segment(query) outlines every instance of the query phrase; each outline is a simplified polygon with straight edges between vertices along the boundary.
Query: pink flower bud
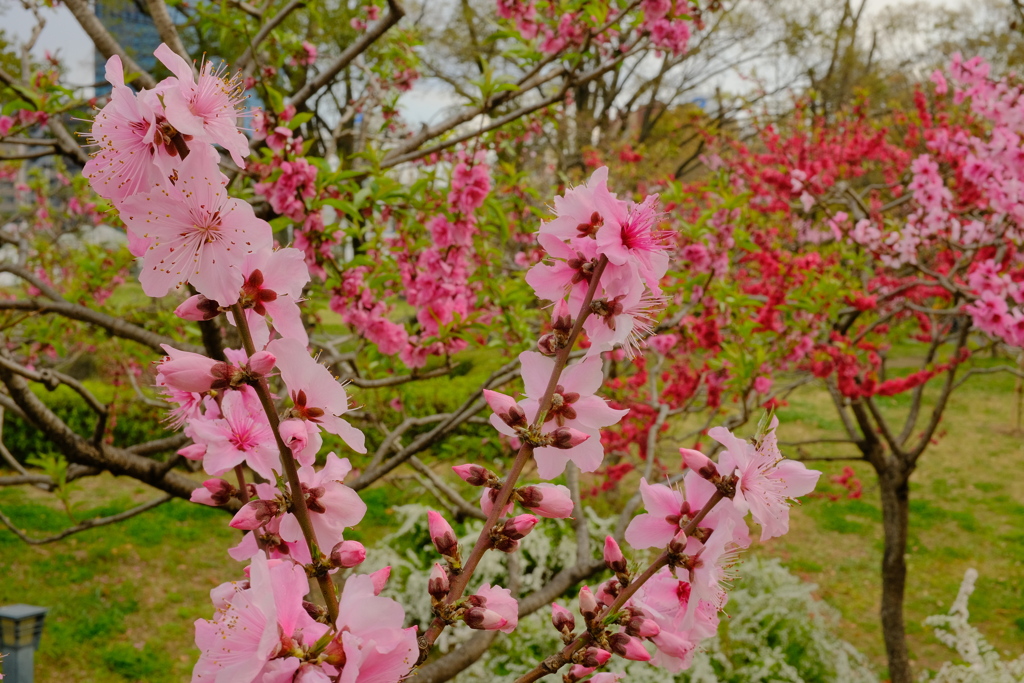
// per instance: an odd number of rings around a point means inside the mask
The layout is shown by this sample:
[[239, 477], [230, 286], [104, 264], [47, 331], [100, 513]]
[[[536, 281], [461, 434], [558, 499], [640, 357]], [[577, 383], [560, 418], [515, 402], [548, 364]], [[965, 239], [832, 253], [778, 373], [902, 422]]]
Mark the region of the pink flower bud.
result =
[[552, 623], [558, 632], [571, 633], [575, 628], [575, 619], [573, 614], [567, 609], [561, 606], [556, 603], [552, 603]]
[[714, 462], [698, 451], [684, 448], [679, 449], [686, 467], [696, 471], [702, 478], [710, 480], [720, 475]]
[[511, 518], [505, 522], [502, 529], [502, 533], [509, 538], [514, 540], [518, 540], [526, 536], [539, 523], [539, 519], [533, 515], [528, 514], [524, 514]]
[[334, 566], [342, 568], [352, 568], [362, 563], [366, 557], [366, 549], [360, 542], [348, 540], [338, 543], [333, 549], [330, 556], [331, 561]]
[[461, 478], [468, 483], [474, 486], [482, 486], [498, 479], [495, 475], [482, 466], [470, 464], [465, 464], [452, 467], [453, 471]]
[[522, 427], [528, 426], [524, 412], [511, 397], [500, 393], [489, 390], [483, 390], [484, 397], [496, 416], [511, 428]]
[[387, 566], [369, 575], [373, 585], [375, 595], [379, 595], [386, 585], [391, 573], [391, 566]]
[[585, 652], [581, 664], [588, 668], [596, 668], [602, 666], [612, 657], [612, 653], [596, 647], [590, 647]]
[[629, 635], [640, 638], [651, 638], [659, 635], [661, 629], [655, 621], [646, 618], [641, 614], [637, 614], [630, 619], [626, 626], [625, 632]]
[[673, 537], [670, 541], [668, 547], [669, 552], [675, 554], [679, 554], [684, 553], [687, 542], [687, 537], [684, 530], [680, 529]]
[[595, 667], [585, 667], [579, 664], [575, 664], [569, 669], [569, 679], [575, 681], [583, 678], [594, 672]]
[[[484, 584], [479, 588], [475, 594], [468, 597], [466, 602], [470, 609], [467, 613], [475, 610], [486, 610], [495, 614], [504, 622], [500, 625], [476, 627], [473, 628], [497, 629], [509, 634], [518, 626], [518, 603], [511, 595], [510, 589]], [[488, 624], [496, 623], [491, 615], [481, 614], [470, 618], [485, 618]]]
[[256, 375], [266, 375], [272, 371], [276, 362], [276, 357], [268, 351], [259, 351], [250, 358], [248, 365], [251, 372]]
[[206, 444], [199, 444], [195, 443], [177, 450], [177, 454], [181, 455], [186, 458], [192, 460], [200, 460], [205, 456], [207, 448]]
[[231, 527], [244, 530], [255, 530], [266, 524], [280, 513], [280, 506], [276, 501], [268, 500], [255, 500], [242, 507], [229, 524]]
[[280, 423], [279, 428], [279, 432], [282, 439], [293, 454], [299, 453], [305, 449], [308, 443], [309, 435], [304, 421], [297, 418], [291, 418]]
[[450, 587], [450, 581], [446, 570], [439, 564], [435, 562], [428, 580], [428, 592], [434, 599], [439, 600], [443, 599], [449, 593]]
[[607, 567], [617, 574], [626, 572], [627, 568], [627, 564], [622, 552], [618, 544], [612, 536], [607, 536], [604, 545], [604, 560]]
[[176, 308], [174, 312], [179, 318], [190, 321], [201, 321], [213, 319], [219, 315], [220, 311], [217, 302], [208, 299], [200, 293], [189, 298]]
[[464, 613], [463, 618], [465, 622], [470, 628], [478, 630], [499, 630], [504, 628], [508, 624], [507, 620], [497, 613], [484, 607], [472, 607]]
[[219, 506], [227, 504], [238, 492], [236, 488], [226, 481], [218, 478], [216, 479], [210, 479], [203, 482], [203, 487], [195, 489], [192, 494], [190, 501], [212, 506]]
[[561, 427], [550, 433], [549, 437], [551, 441], [550, 446], [561, 449], [569, 449], [581, 444], [591, 437], [590, 435], [572, 428]]
[[[499, 494], [499, 489], [487, 488], [483, 490], [480, 502], [481, 508], [485, 515], [490, 515]], [[511, 499], [506, 505], [502, 511], [501, 515], [507, 515], [511, 513], [513, 506]]]
[[433, 543], [439, 554], [446, 558], [455, 558], [458, 554], [458, 546], [457, 539], [453, 530], [449, 523], [436, 511], [428, 511], [428, 527], [430, 536]]
[[588, 586], [584, 586], [579, 593], [579, 600], [580, 612], [588, 622], [596, 616], [598, 611], [598, 604], [596, 599]]
[[176, 390], [195, 393], [203, 393], [210, 390], [215, 378], [211, 372], [217, 361], [198, 354], [178, 350], [163, 344], [162, 348], [169, 354], [158, 365], [157, 375], [158, 385], [164, 385]]
[[517, 496], [520, 500], [522, 505], [538, 515], [550, 518], [568, 518], [573, 512], [574, 506], [568, 487], [552, 484], [536, 484], [518, 489]]
[[613, 577], [600, 584], [595, 594], [596, 599], [600, 605], [609, 606], [613, 604], [618, 595], [621, 588], [621, 584], [618, 579]]
[[634, 661], [648, 661], [652, 658], [641, 641], [624, 633], [618, 633], [609, 637], [608, 642], [613, 652], [626, 659]]

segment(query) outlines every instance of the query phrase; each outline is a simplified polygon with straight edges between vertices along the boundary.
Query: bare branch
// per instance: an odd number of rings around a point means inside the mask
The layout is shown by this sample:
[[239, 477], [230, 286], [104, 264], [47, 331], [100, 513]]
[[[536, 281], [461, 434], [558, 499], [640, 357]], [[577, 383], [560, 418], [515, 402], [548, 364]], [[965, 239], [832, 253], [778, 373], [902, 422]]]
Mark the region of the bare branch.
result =
[[170, 338], [147, 330], [124, 320], [66, 301], [46, 301], [37, 299], [0, 301], [0, 310], [13, 310], [34, 311], [40, 313], [54, 313], [67, 318], [96, 325], [106, 330], [112, 335], [139, 343], [163, 354], [162, 344], [167, 344], [181, 350], [202, 353], [202, 349], [193, 345], [180, 343]]
[[138, 74], [136, 81], [141, 87], [151, 89], [157, 85], [155, 79], [135, 62], [118, 42], [107, 30], [93, 12], [87, 0], [66, 0], [65, 4], [75, 17], [80, 25], [93, 42], [98, 51], [107, 59], [114, 55], [118, 55], [127, 71]]
[[168, 10], [165, 0], [145, 0], [147, 9], [161, 39], [171, 50], [183, 58], [186, 62], [191, 64], [192, 60], [184, 46]]
[[459, 516], [469, 517], [484, 520], [488, 518], [480, 508], [468, 502], [455, 490], [451, 487], [430, 468], [414, 455], [409, 460], [412, 467], [428, 479], [450, 502]]
[[452, 372], [452, 368], [446, 366], [423, 372], [419, 372], [414, 369], [412, 373], [405, 375], [389, 377], [378, 379], [366, 379], [352, 376], [342, 378], [342, 380], [360, 388], [377, 388], [394, 386], [407, 383], [413, 381], [429, 379], [447, 375]]
[[56, 534], [39, 539], [33, 538], [17, 528], [11, 520], [4, 513], [0, 511], [0, 520], [16, 535], [24, 542], [31, 545], [41, 545], [57, 541], [79, 532], [120, 522], [152, 509], [167, 502], [174, 497], [170, 495], [165, 495], [123, 512], [114, 515], [86, 520], [72, 527], [67, 528]]
[[306, 5], [306, 0], [290, 0], [278, 13], [261, 26], [259, 30], [250, 43], [241, 57], [235, 61], [235, 67], [246, 72], [255, 55], [255, 51], [277, 26], [278, 26], [295, 10]]
[[387, 14], [380, 20], [370, 27], [333, 62], [314, 78], [308, 82], [288, 100], [289, 104], [298, 107], [305, 103], [310, 97], [322, 88], [330, 84], [339, 73], [358, 56], [364, 52], [389, 29], [399, 21], [405, 14], [404, 8], [399, 4], [398, 0], [388, 0], [389, 9]]
[[101, 443], [94, 444], [77, 434], [44, 404], [30, 389], [25, 379], [0, 364], [0, 380], [6, 385], [11, 397], [28, 418], [29, 422], [45, 433], [69, 462], [106, 470], [116, 475], [126, 475], [178, 497], [189, 499], [198, 482], [188, 477], [164, 469], [164, 464], [141, 456], [128, 450]]

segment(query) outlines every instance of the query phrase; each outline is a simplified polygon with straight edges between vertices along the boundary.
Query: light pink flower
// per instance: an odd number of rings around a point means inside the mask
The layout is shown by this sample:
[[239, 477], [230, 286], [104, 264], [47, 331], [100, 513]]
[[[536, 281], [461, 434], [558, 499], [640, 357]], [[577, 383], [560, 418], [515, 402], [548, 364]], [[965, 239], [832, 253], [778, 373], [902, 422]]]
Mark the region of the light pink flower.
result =
[[[625, 534], [626, 541], [634, 548], [666, 547], [679, 531], [696, 515], [715, 493], [715, 486], [701, 477], [697, 472], [691, 471], [684, 478], [685, 499], [683, 493], [663, 484], [648, 484], [645, 478], [640, 481], [640, 492], [647, 513], [638, 515], [630, 522]], [[714, 529], [725, 520], [731, 520], [738, 544], [746, 547], [751, 542], [741, 515], [734, 507], [723, 502], [715, 506], [701, 522], [701, 526]]]
[[237, 126], [237, 119], [243, 113], [240, 106], [245, 98], [241, 85], [237, 78], [223, 78], [226, 66], [215, 70], [209, 60], [202, 63], [197, 83], [191, 66], [165, 44], [161, 44], [154, 52], [155, 56], [175, 75], [176, 79], [169, 79], [166, 87], [161, 88], [167, 120], [178, 131], [204, 142], [218, 144], [229, 152], [235, 164], [241, 168], [245, 166], [243, 158], [249, 154], [248, 140]]
[[567, 190], [564, 196], [554, 197], [554, 208], [557, 217], [552, 221], [541, 226], [540, 233], [552, 235], [562, 240], [573, 240], [591, 238], [606, 224], [621, 227], [628, 217], [626, 204], [617, 198], [607, 187], [608, 167], [598, 168], [585, 184]]
[[758, 447], [735, 436], [723, 427], [716, 427], [708, 431], [708, 435], [727, 448], [719, 457], [719, 470], [724, 477], [735, 473], [739, 478], [733, 503], [736, 509], [744, 514], [749, 510], [757, 523], [762, 526], [761, 541], [785, 534], [788, 530], [790, 500], [810, 493], [816, 485], [821, 473], [807, 468], [803, 463], [784, 459], [778, 448], [775, 432], [778, 422], [777, 418], [773, 417], [769, 430]]
[[282, 470], [274, 434], [253, 388], [243, 385], [239, 390], [227, 391], [221, 401], [221, 419], [197, 419], [190, 424], [190, 434], [197, 443], [202, 443], [207, 447], [203, 462], [204, 468], [210, 475], [220, 475], [244, 462], [261, 476], [272, 481]]
[[511, 595], [510, 589], [485, 584], [467, 599], [468, 609], [465, 616], [465, 621], [470, 627], [485, 630], [500, 630], [506, 633], [511, 633], [518, 626], [518, 603]]
[[112, 88], [109, 101], [96, 115], [89, 137], [89, 142], [97, 147], [82, 171], [95, 191], [102, 197], [118, 202], [138, 193], [147, 192], [161, 179], [166, 179], [173, 167], [172, 156], [161, 142], [163, 138], [158, 129], [157, 114], [149, 98], [137, 96], [125, 83], [121, 58], [114, 54], [107, 62], [105, 75]]
[[[324, 468], [318, 471], [309, 465], [299, 468], [299, 475], [310, 518], [318, 544], [323, 549], [330, 549], [343, 540], [343, 529], [354, 526], [362, 520], [367, 508], [356, 492], [342, 483], [352, 468], [348, 458], [340, 458], [332, 452], [328, 454]], [[283, 516], [279, 533], [283, 540], [297, 543], [304, 539], [297, 518], [290, 513]]]
[[661, 216], [658, 209], [658, 195], [650, 195], [640, 204], [631, 207], [624, 221], [619, 224], [610, 221], [605, 223], [596, 233], [598, 253], [606, 256], [611, 264], [619, 266], [630, 266], [638, 271], [644, 283], [655, 293], [660, 293], [659, 282], [667, 271], [669, 260], [666, 248], [667, 234], [656, 229], [656, 225]]
[[292, 247], [275, 250], [261, 250], [248, 255], [241, 267], [244, 280], [242, 287], [241, 300], [256, 348], [263, 348], [269, 340], [269, 331], [266, 318], [271, 318], [275, 330], [280, 336], [294, 338], [304, 346], [308, 344], [308, 336], [302, 321], [298, 303], [301, 298], [303, 288], [310, 280], [309, 272], [302, 252]]
[[340, 644], [345, 657], [338, 683], [397, 683], [409, 673], [417, 661], [419, 654], [415, 627], [403, 628], [405, 617], [403, 608], [392, 599], [379, 597], [373, 575], [355, 575], [347, 579], [340, 598], [337, 626], [339, 634], [328, 650]]
[[[561, 449], [549, 446], [535, 448], [534, 454], [540, 478], [551, 479], [561, 474], [570, 460], [577, 464], [583, 472], [592, 472], [600, 467], [604, 454], [599, 435], [600, 429], [616, 423], [629, 411], [613, 409], [602, 399], [593, 394], [603, 383], [600, 358], [594, 357], [566, 367], [562, 372], [542, 429], [543, 434], [563, 428], [573, 429], [592, 437], [571, 448]], [[524, 352], [520, 355], [526, 398], [516, 405], [524, 412], [527, 422], [532, 422], [537, 416], [539, 404], [555, 366], [555, 360], [536, 352]], [[498, 431], [508, 436], [518, 435], [499, 415], [515, 404], [512, 399], [496, 392], [486, 392], [487, 400], [496, 412], [489, 419]]]
[[278, 359], [277, 364], [293, 402], [292, 415], [317, 425], [323, 429], [339, 436], [357, 453], [366, 453], [365, 438], [362, 432], [340, 417], [348, 410], [348, 396], [343, 386], [336, 380], [328, 369], [314, 360], [300, 341], [291, 338], [273, 340], [266, 348]]
[[226, 180], [217, 167], [216, 159], [207, 154], [193, 151], [181, 165], [176, 182], [161, 179], [148, 194], [135, 195], [125, 200], [118, 209], [127, 226], [130, 239], [143, 248], [140, 281], [147, 296], [159, 297], [187, 282], [193, 284], [200, 293], [224, 307], [237, 302], [243, 279], [241, 267], [248, 254], [271, 247], [272, 238], [270, 225], [257, 217], [248, 203], [228, 196], [225, 189]]
[[269, 560], [259, 553], [250, 565], [250, 587], [242, 588], [240, 584], [221, 586], [210, 593], [217, 609], [213, 621], [196, 620], [196, 644], [202, 653], [193, 671], [193, 683], [208, 681], [215, 683], [248, 683], [265, 680], [264, 675], [298, 666], [284, 661], [272, 662], [283, 652], [282, 640], [286, 638], [300, 645], [310, 646], [329, 630], [327, 626], [314, 621], [303, 608], [302, 600], [310, 588], [302, 566], [287, 561]]

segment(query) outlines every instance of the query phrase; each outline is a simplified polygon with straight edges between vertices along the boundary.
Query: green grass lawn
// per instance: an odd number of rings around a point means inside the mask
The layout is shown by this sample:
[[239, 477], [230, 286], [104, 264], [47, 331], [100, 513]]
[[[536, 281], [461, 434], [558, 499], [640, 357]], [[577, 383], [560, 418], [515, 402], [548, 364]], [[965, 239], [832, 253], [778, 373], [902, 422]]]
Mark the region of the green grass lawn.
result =
[[[37, 661], [38, 682], [152, 683], [187, 680], [197, 653], [192, 643], [192, 622], [212, 615], [207, 591], [223, 581], [238, 578], [240, 566], [224, 553], [238, 538], [224, 513], [178, 500], [122, 524], [91, 530], [47, 546], [27, 547], [6, 530], [0, 530], [0, 604], [24, 602], [52, 607]], [[948, 610], [966, 568], [976, 567], [981, 575], [972, 602], [972, 622], [998, 647], [1019, 656], [1024, 648], [1024, 437], [1013, 432], [1013, 379], [986, 375], [958, 391], [943, 422], [944, 436], [923, 458], [913, 481], [907, 620], [912, 656], [919, 667], [933, 668], [952, 656], [922, 624], [925, 617]], [[792, 512], [792, 533], [755, 549], [757, 553], [781, 557], [794, 572], [819, 585], [819, 595], [842, 613], [841, 635], [869, 656], [880, 672], [884, 670], [884, 652], [878, 624], [881, 529], [877, 491], [870, 468], [863, 463], [814, 463], [825, 472], [819, 492], [843, 495], [844, 489], [828, 480], [850, 464], [865, 488], [862, 499], [811, 498]], [[810, 387], [780, 411], [780, 439], [791, 442], [838, 433], [839, 425], [824, 392]], [[0, 489], [0, 509], [37, 537], [61, 529], [69, 523], [52, 497], [35, 489]], [[80, 517], [110, 514], [146, 500], [153, 493], [131, 480], [105, 476], [84, 480], [74, 499], [81, 501]], [[366, 521], [352, 536], [370, 544], [388, 523], [389, 486], [361, 492], [371, 507]], [[851, 447], [824, 445], [803, 448], [804, 455], [822, 457], [852, 454]], [[409, 404], [427, 400], [425, 383], [404, 397]], [[412, 484], [401, 495], [405, 503], [418, 492]], [[886, 409], [900, 411], [901, 401], [892, 399]], [[406, 487], [406, 479], [391, 484]], [[102, 499], [102, 507], [88, 509]]]
[[[970, 603], [971, 621], [997, 648], [1015, 657], [1024, 653], [1024, 435], [1015, 432], [1013, 378], [1000, 375], [976, 376], [954, 394], [940, 428], [941, 438], [925, 452], [912, 479], [906, 611], [906, 624], [912, 660], [919, 667], [935, 668], [953, 655], [939, 643], [922, 621], [928, 616], [948, 612], [966, 569], [973, 566], [981, 574]], [[842, 635], [870, 657], [880, 672], [884, 671], [884, 648], [878, 620], [882, 547], [881, 510], [873, 468], [862, 462], [815, 462], [807, 464], [824, 472], [818, 493], [844, 495], [847, 490], [829, 480], [849, 464], [864, 486], [861, 499], [810, 498], [794, 514], [790, 534], [767, 543], [757, 552], [782, 558], [790, 569], [821, 586], [818, 594], [842, 612]], [[841, 428], [826, 392], [812, 390], [797, 396], [780, 413], [779, 440], [798, 441], [826, 435], [839, 436]], [[830, 457], [855, 454], [853, 445], [826, 444], [800, 447], [805, 456]], [[888, 413], [897, 415], [906, 402], [900, 397], [883, 400]], [[796, 449], [783, 449], [784, 453], [795, 457]]]

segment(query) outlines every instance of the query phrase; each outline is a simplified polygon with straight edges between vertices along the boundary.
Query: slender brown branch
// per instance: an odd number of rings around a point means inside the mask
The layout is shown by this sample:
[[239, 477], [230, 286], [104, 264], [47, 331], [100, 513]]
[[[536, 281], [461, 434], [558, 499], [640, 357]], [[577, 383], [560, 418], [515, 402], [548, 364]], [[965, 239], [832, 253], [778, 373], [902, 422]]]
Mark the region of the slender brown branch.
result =
[[330, 84], [341, 71], [366, 50], [405, 15], [404, 9], [397, 0], [388, 0], [388, 11], [386, 15], [369, 28], [354, 42], [345, 49], [339, 57], [314, 78], [308, 82], [289, 99], [288, 103], [297, 107], [303, 105], [311, 96], [324, 87]]
[[116, 54], [120, 57], [126, 70], [137, 74], [136, 83], [144, 88], [153, 89], [156, 85], [155, 79], [135, 62], [95, 15], [90, 6], [88, 0], [65, 0], [65, 4], [75, 17], [79, 24], [90, 38], [99, 52], [107, 59]]
[[163, 354], [162, 344], [167, 344], [179, 349], [198, 353], [202, 353], [202, 348], [189, 344], [183, 344], [173, 339], [147, 330], [125, 320], [102, 313], [83, 306], [65, 301], [47, 301], [39, 299], [18, 300], [0, 301], [0, 310], [14, 310], [31, 311], [39, 313], [54, 313], [70, 319], [95, 325], [104, 329], [114, 336], [134, 341]]
[[[518, 678], [515, 683], [532, 683], [556, 671], [569, 662], [572, 655], [591, 641], [590, 632], [585, 632], [578, 636], [562, 650], [526, 674]], [[645, 582], [651, 579], [660, 569], [668, 565], [669, 561], [667, 548], [652, 563], [646, 570], [622, 589], [614, 602], [595, 618], [595, 622], [599, 623], [603, 617], [617, 613]], [[686, 526], [682, 531], [688, 536], [693, 533], [699, 523], [724, 497], [720, 491], [716, 491], [702, 509]]]
[[[318, 565], [323, 554], [316, 537], [293, 456], [280, 434], [280, 419], [265, 377], [261, 377], [254, 387], [274, 435], [291, 493], [291, 510], [299, 524], [307, 544], [314, 566]], [[336, 589], [331, 576], [325, 572], [316, 574], [317, 580], [332, 624], [338, 621], [338, 599]], [[231, 309], [247, 354], [251, 357], [257, 352], [241, 304], [235, 303]]]
[[183, 58], [186, 62], [191, 64], [192, 60], [183, 44], [176, 27], [169, 13], [165, 0], [144, 0], [152, 20], [163, 43], [167, 44], [169, 48]]
[[235, 61], [234, 66], [242, 71], [246, 71], [255, 55], [255, 51], [270, 34], [273, 30], [279, 26], [293, 11], [306, 5], [306, 0], [290, 0], [281, 10], [262, 25], [257, 33], [253, 38], [246, 50], [239, 59]]
[[25, 543], [32, 545], [42, 545], [57, 541], [79, 532], [120, 522], [157, 507], [171, 500], [174, 496], [164, 495], [125, 511], [114, 515], [86, 520], [74, 526], [67, 528], [56, 534], [41, 538], [32, 538], [16, 526], [10, 518], [0, 511], [0, 521]]
[[7, 388], [11, 398], [25, 416], [28, 422], [45, 433], [69, 462], [84, 466], [131, 477], [180, 498], [190, 499], [192, 492], [199, 484], [195, 480], [172, 471], [163, 470], [163, 463], [138, 455], [127, 450], [101, 443], [95, 444], [77, 434], [42, 402], [30, 388], [26, 380], [0, 364], [0, 379]]
[[[504, 508], [510, 500], [516, 483], [526, 464], [533, 455], [534, 447], [530, 442], [525, 442], [520, 449], [509, 471], [473, 548], [463, 564], [461, 572], [452, 579], [449, 592], [445, 599], [447, 604], [453, 604], [462, 597], [475, 569], [491, 544], [490, 533], [503, 513]], [[584, 322], [590, 313], [590, 305], [594, 298], [601, 277], [608, 263], [607, 257], [602, 255], [592, 273], [589, 287], [580, 307], [580, 311], [567, 338], [565, 346], [558, 351], [548, 384], [539, 401], [538, 412], [532, 427], [538, 431], [543, 424], [561, 375], [570, 357], [574, 344], [582, 331]], [[420, 639], [420, 662], [424, 660], [438, 637], [447, 624], [437, 616]]]

